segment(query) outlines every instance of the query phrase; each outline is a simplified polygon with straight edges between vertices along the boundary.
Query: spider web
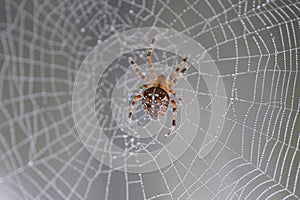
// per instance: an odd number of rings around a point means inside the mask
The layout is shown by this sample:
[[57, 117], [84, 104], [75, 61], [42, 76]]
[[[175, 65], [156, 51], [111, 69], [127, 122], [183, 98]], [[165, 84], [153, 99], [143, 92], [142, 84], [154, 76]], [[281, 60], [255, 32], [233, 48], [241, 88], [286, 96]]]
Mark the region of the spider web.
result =
[[[222, 0], [212, 1], [133, 1], [129, 0], [111, 1], [1, 1], [0, 11], [1, 51], [0, 95], [1, 99], [0, 127], [0, 199], [209, 199], [300, 199], [299, 104], [299, 23], [300, 3], [296, 1], [267, 0], [247, 1]], [[162, 27], [175, 30], [197, 41], [204, 49], [198, 56], [206, 55], [197, 66], [195, 63], [175, 88], [184, 100], [185, 106], [177, 102], [179, 110], [177, 132], [166, 140], [148, 130], [152, 125], [158, 130], [167, 130], [170, 119], [170, 110], [162, 121], [149, 121], [138, 104], [135, 110], [135, 127], [142, 127], [146, 135], [138, 140], [127, 134], [118, 132], [128, 115], [121, 110], [129, 110], [130, 100], [140, 83], [128, 63], [128, 56], [133, 56], [141, 69], [146, 73], [145, 48], [136, 50], [118, 57], [97, 79], [97, 97], [83, 96], [81, 104], [84, 111], [93, 101], [99, 125], [106, 131], [104, 135], [93, 136], [88, 134], [96, 129], [96, 125], [75, 120], [72, 108], [72, 95], [80, 95], [79, 91], [73, 91], [76, 77], [80, 77], [79, 68], [96, 46], [101, 45], [114, 35], [138, 27]], [[113, 144], [129, 153], [138, 149], [137, 143], [147, 145], [144, 154], [157, 164], [154, 171], [142, 172], [129, 170], [132, 166], [129, 156], [114, 157]], [[155, 150], [163, 149], [177, 137], [190, 134], [183, 127], [194, 127], [197, 131], [196, 137], [190, 143], [178, 143], [178, 147], [188, 144], [188, 148], [176, 160], [171, 150], [163, 157], [171, 161], [167, 166], [159, 166], [159, 158], [152, 155]], [[225, 120], [214, 146], [205, 156], [201, 156], [203, 141], [214, 134], [207, 129], [209, 124], [218, 127], [218, 123], [211, 118], [215, 112], [212, 108], [216, 99], [224, 100], [226, 104]], [[171, 72], [184, 56], [161, 50], [154, 50], [152, 58], [156, 71]], [[108, 161], [115, 159], [120, 164], [117, 169], [108, 164], [106, 158], [89, 150], [98, 144], [108, 150]], [[213, 77], [224, 84], [226, 93], [210, 92], [206, 77]], [[202, 72], [201, 68], [212, 63], [216, 65], [220, 73], [217, 77]], [[86, 135], [85, 141], [78, 133], [78, 124], [84, 126]], [[199, 112], [200, 121], [195, 124], [193, 114]], [[125, 96], [118, 96], [116, 91], [122, 91]], [[129, 107], [117, 107], [120, 102]], [[89, 119], [89, 115], [82, 115], [82, 119]], [[112, 142], [102, 143], [106, 137]], [[137, 42], [142, 38], [131, 38]], [[93, 70], [86, 73], [93, 74]]]

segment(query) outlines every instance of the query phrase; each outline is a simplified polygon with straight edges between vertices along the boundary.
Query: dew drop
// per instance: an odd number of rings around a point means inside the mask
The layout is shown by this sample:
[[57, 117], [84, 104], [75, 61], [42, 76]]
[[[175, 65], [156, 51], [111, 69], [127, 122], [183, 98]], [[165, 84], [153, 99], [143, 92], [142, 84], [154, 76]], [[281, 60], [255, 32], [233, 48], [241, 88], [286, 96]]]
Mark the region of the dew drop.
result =
[[28, 164], [30, 167], [33, 166], [34, 162], [33, 164], [33, 161], [29, 161]]

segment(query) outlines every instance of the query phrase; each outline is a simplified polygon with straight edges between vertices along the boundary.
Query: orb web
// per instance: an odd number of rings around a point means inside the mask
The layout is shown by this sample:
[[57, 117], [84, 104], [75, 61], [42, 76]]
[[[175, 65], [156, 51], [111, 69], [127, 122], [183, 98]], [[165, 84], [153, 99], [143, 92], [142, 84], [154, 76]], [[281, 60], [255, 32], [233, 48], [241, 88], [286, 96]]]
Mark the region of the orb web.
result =
[[[0, 7], [0, 61], [1, 65], [0, 82], [1, 111], [0, 118], [0, 197], [4, 199], [188, 199], [300, 199], [299, 104], [299, 17], [300, 3], [295, 1], [264, 0], [236, 1], [184, 1], [180, 2], [154, 0], [153, 2], [124, 0], [117, 1], [27, 1], [3, 0]], [[123, 170], [119, 170], [108, 167], [103, 160], [95, 158], [79, 138], [72, 112], [72, 99], [74, 82], [83, 60], [94, 48], [115, 34], [138, 27], [162, 27], [175, 30], [190, 37], [203, 46], [207, 55], [198, 65], [204, 67], [214, 62], [221, 74], [216, 77], [217, 82], [224, 82], [226, 94], [220, 94], [218, 90], [213, 94], [204, 86], [208, 84], [202, 77], [211, 77], [213, 74], [202, 74], [192, 69], [183, 78], [184, 82], [189, 80], [193, 89], [179, 88], [179, 93], [189, 92], [196, 99], [201, 96], [200, 108], [201, 114], [200, 124], [193, 124], [197, 129], [198, 136], [182, 156], [167, 166], [148, 173], [135, 173], [127, 171], [127, 157], [122, 158]], [[202, 127], [215, 122], [209, 120], [212, 113], [212, 104], [219, 99], [226, 101], [225, 121], [216, 144], [206, 156], [200, 156], [202, 140], [214, 134]], [[168, 67], [176, 66], [182, 57], [171, 54], [154, 52], [152, 60]], [[115, 61], [117, 72], [108, 74], [121, 75], [131, 72], [125, 56]], [[83, 110], [88, 102], [96, 102], [96, 110], [107, 109], [104, 98], [90, 99], [88, 95], [82, 103]], [[145, 50], [133, 54], [138, 64], [142, 66], [145, 62]], [[99, 122], [105, 122], [113, 133], [113, 117], [107, 122], [101, 112], [97, 115]], [[181, 112], [186, 114], [186, 120], [193, 120], [184, 106], [180, 106]], [[104, 88], [115, 88], [110, 82], [100, 82], [99, 86], [105, 83]], [[87, 132], [95, 129], [94, 124], [85, 124]], [[125, 86], [136, 79], [125, 78]], [[158, 128], [164, 127], [164, 122], [158, 122]], [[112, 134], [112, 139], [117, 139], [119, 134]], [[173, 159], [172, 152], [166, 155]], [[91, 138], [101, 142], [101, 138]], [[106, 143], [108, 149], [112, 143]]]

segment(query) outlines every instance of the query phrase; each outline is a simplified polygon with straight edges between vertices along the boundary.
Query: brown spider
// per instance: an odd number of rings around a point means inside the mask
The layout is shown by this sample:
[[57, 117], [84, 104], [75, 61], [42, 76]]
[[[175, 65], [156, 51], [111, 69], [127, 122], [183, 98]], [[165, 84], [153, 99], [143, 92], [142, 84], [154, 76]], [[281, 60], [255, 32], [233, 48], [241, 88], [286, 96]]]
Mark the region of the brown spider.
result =
[[175, 102], [172, 97], [170, 97], [168, 93], [170, 93], [175, 96], [179, 101], [181, 98], [177, 96], [175, 91], [171, 89], [187, 70], [191, 64], [186, 65], [181, 71], [179, 71], [186, 62], [188, 58], [187, 56], [185, 57], [170, 76], [166, 76], [161, 74], [157, 75], [154, 70], [151, 63], [150, 58], [151, 54], [153, 50], [155, 41], [155, 36], [151, 42], [147, 54], [146, 59], [149, 71], [153, 79], [150, 79], [142, 74], [139, 69], [137, 65], [131, 57], [129, 59], [130, 64], [131, 64], [135, 71], [137, 76], [142, 79], [150, 83], [140, 86], [140, 89], [145, 89], [143, 92], [133, 97], [131, 106], [129, 111], [128, 118], [131, 123], [132, 112], [134, 108], [135, 103], [142, 97], [142, 102], [145, 112], [153, 119], [159, 119], [163, 117], [168, 107], [170, 101], [173, 107], [173, 111], [172, 118], [173, 118], [172, 125], [169, 132], [165, 135], [167, 136], [174, 131], [176, 123], [176, 109], [177, 107]]

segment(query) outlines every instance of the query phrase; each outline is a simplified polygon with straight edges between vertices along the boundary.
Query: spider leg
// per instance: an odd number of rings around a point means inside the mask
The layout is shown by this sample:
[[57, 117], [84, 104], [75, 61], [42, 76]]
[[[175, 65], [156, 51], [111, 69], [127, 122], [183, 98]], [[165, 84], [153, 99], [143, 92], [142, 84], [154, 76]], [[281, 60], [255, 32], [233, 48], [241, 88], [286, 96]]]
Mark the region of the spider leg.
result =
[[155, 39], [156, 36], [155, 35], [151, 41], [150, 46], [147, 53], [146, 60], [148, 67], [149, 71], [154, 79], [155, 76], [156, 78], [156, 74], [154, 70], [150, 59], [151, 55], [152, 52], [154, 47]]
[[140, 91], [142, 89], [147, 89], [151, 87], [152, 87], [152, 83], [151, 85], [147, 84], [145, 84], [141, 85], [137, 90], [136, 88], [136, 91]]
[[177, 94], [174, 90], [170, 89], [168, 89], [167, 92], [172, 93], [184, 106], [184, 103], [181, 97], [177, 96]]
[[186, 71], [187, 71], [191, 64], [189, 64], [183, 68], [174, 80], [173, 79], [169, 85], [169, 87], [171, 87], [175, 85], [177, 81], [181, 78]]
[[153, 85], [144, 84], [138, 88], [141, 89], [146, 89], [151, 87]]
[[132, 114], [136, 101], [137, 101], [144, 95], [140, 94], [135, 96], [134, 96], [132, 100], [132, 103], [130, 104], [132, 104], [129, 111], [128, 116], [129, 123], [131, 124], [132, 120], [131, 116], [132, 118]]
[[181, 68], [185, 63], [188, 59], [188, 56], [187, 56], [184, 58], [183, 59], [172, 74], [172, 75], [169, 76], [169, 81], [172, 81], [176, 76], [179, 72], [179, 71]]
[[171, 103], [173, 108], [172, 119], [172, 125], [169, 132], [164, 136], [168, 137], [174, 130], [176, 125], [176, 115], [177, 117], [176, 108], [177, 110], [176, 102], [171, 98], [170, 97], [170, 101]]
[[138, 77], [146, 81], [151, 83], [151, 80], [147, 77], [142, 74], [138, 68], [137, 64], [135, 63], [132, 57], [129, 57], [129, 61], [132, 66], [134, 69]]

